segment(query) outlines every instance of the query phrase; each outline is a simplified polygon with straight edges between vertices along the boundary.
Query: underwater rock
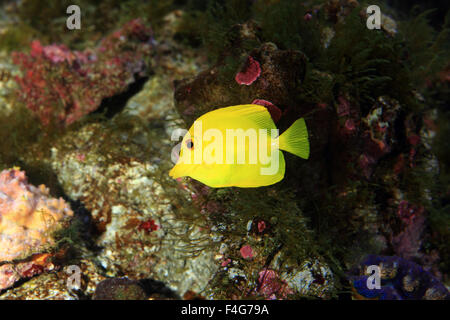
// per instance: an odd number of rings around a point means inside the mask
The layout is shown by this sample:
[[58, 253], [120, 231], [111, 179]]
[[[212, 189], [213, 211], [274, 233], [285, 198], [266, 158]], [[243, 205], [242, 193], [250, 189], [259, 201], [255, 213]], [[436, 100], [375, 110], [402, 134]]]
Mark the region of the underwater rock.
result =
[[[312, 256], [303, 260], [294, 260], [289, 258], [285, 249], [281, 249], [274, 256], [266, 257], [261, 247], [262, 240], [250, 236], [248, 240], [260, 242], [252, 248], [252, 259], [247, 259], [247, 255], [242, 254], [242, 248], [249, 247], [248, 245], [242, 247], [240, 251], [241, 257], [225, 258], [231, 253], [229, 248], [220, 251], [224, 253], [220, 271], [216, 275], [215, 280], [222, 278], [219, 283], [223, 287], [212, 289], [208, 297], [214, 299], [250, 299], [263, 298], [271, 300], [295, 299], [305, 297], [330, 298], [335, 291], [335, 277], [329, 266], [319, 257]], [[269, 235], [266, 235], [265, 243], [270, 241]], [[231, 248], [234, 243], [230, 243]]]
[[258, 78], [255, 70], [247, 71], [256, 74], [250, 77], [252, 81], [242, 81], [249, 85], [240, 85], [235, 79], [235, 75], [241, 71], [238, 65], [235, 70], [228, 71], [230, 65], [223, 65], [219, 63], [208, 70], [200, 73], [193, 79], [187, 79], [175, 82], [175, 99], [176, 107], [180, 114], [186, 121], [189, 127], [197, 117], [205, 113], [217, 108], [250, 103], [256, 99], [261, 99], [269, 101], [283, 111], [292, 105], [292, 98], [302, 82], [305, 72], [306, 57], [300, 52], [292, 50], [280, 50], [272, 43], [264, 43], [258, 48], [253, 49], [248, 53], [251, 58], [245, 58], [254, 61], [251, 65], [256, 66], [256, 61], [260, 66], [261, 71]]
[[66, 286], [65, 280], [58, 279], [58, 276], [53, 272], [51, 273], [45, 273], [37, 276], [31, 279], [17, 288], [13, 288], [0, 295], [0, 300], [76, 300], [77, 298], [69, 293]]
[[[437, 300], [450, 299], [450, 294], [446, 287], [430, 273], [414, 262], [394, 256], [383, 256], [369, 255], [356, 267], [350, 271], [349, 277], [354, 293], [353, 298], [358, 299], [402, 300], [417, 300], [421, 299], [428, 300]], [[368, 277], [372, 274], [367, 274], [367, 267], [373, 265], [380, 266], [381, 285], [381, 289], [368, 289], [367, 284]]]
[[13, 62], [21, 68], [22, 76], [15, 77], [19, 87], [17, 91], [18, 96], [43, 124], [48, 125], [52, 120], [61, 125], [69, 125], [99, 107], [103, 99], [122, 92], [139, 77], [143, 77], [148, 71], [149, 67], [146, 57], [150, 53], [152, 34], [151, 29], [147, 27], [139, 20], [133, 20], [124, 25], [121, 29], [103, 39], [95, 49], [87, 49], [82, 52], [72, 51], [64, 45], [56, 44], [44, 46], [37, 39], [31, 43], [31, 50], [30, 54], [19, 52], [13, 53]]
[[49, 273], [44, 273], [36, 276], [17, 287], [11, 288], [0, 294], [0, 300], [74, 300], [85, 299], [93, 294], [98, 283], [106, 278], [101, 274], [100, 268], [91, 261], [83, 259], [74, 264], [79, 267], [82, 274], [80, 288], [76, 287], [71, 290], [68, 286], [68, 278], [73, 273], [68, 271], [69, 265]]
[[52, 233], [58, 231], [67, 226], [68, 220], [74, 215], [69, 205], [61, 198], [57, 199], [49, 197], [49, 190], [43, 185], [36, 187], [28, 183], [25, 172], [15, 169], [3, 170], [0, 174], [0, 263], [0, 290], [8, 288], [20, 279], [30, 277], [55, 268], [51, 260], [52, 254], [46, 253], [56, 245]]
[[265, 268], [259, 272], [258, 283], [256, 293], [263, 296], [267, 299], [285, 299], [293, 295], [297, 297], [329, 298], [334, 290], [334, 277], [330, 267], [316, 259], [304, 261], [299, 267], [293, 264], [283, 265], [278, 265], [276, 260], [271, 264], [270, 268]]
[[36, 275], [54, 270], [55, 266], [51, 260], [51, 254], [38, 254], [31, 257], [26, 261], [23, 262], [7, 263], [0, 266], [0, 291], [8, 288], [12, 286], [18, 281], [24, 279], [30, 278]]
[[308, 259], [297, 265], [292, 263], [282, 264], [278, 264], [282, 257], [281, 255], [275, 258], [272, 264], [272, 268], [279, 270], [280, 279], [285, 282], [293, 294], [304, 297], [330, 298], [335, 288], [335, 277], [329, 266], [319, 258], [314, 258]]
[[[112, 278], [106, 279], [98, 284], [92, 298], [94, 300], [157, 300], [180, 299], [180, 297], [162, 282], [151, 279], [132, 280], [125, 277], [120, 278]], [[183, 299], [199, 299], [204, 298], [196, 294], [195, 292], [189, 290], [184, 294]]]
[[98, 284], [94, 294], [92, 298], [94, 300], [146, 300], [147, 296], [144, 290], [138, 281], [133, 280], [126, 278], [113, 278], [104, 280]]

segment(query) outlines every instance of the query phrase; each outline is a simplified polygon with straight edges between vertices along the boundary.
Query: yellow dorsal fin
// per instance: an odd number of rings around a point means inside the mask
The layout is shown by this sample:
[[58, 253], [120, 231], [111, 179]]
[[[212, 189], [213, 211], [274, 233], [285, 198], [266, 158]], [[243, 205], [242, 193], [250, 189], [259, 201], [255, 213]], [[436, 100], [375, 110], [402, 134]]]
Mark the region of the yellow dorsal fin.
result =
[[[255, 130], [259, 128], [266, 129], [275, 129], [276, 127], [266, 107], [259, 105], [247, 104], [249, 105], [240, 105], [222, 108], [214, 110], [205, 114], [201, 116], [198, 120], [210, 120], [219, 121], [227, 119], [233, 119], [233, 121], [245, 120], [254, 123], [256, 126]], [[240, 126], [237, 123], [236, 128]], [[244, 129], [246, 129], [244, 125]]]

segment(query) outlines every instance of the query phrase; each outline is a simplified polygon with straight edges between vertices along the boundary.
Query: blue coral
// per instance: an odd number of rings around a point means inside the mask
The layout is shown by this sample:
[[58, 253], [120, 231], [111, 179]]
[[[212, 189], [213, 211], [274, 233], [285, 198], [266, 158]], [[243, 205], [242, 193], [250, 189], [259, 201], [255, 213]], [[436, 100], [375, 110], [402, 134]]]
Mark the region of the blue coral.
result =
[[[450, 295], [448, 289], [436, 278], [429, 272], [423, 269], [420, 265], [405, 259], [395, 256], [387, 256], [369, 255], [355, 268], [350, 271], [349, 279], [355, 293], [355, 297], [366, 299], [395, 300], [446, 299], [450, 299]], [[367, 281], [370, 275], [365, 273], [369, 265], [375, 265], [380, 266], [381, 274], [381, 289], [369, 289], [367, 286]]]

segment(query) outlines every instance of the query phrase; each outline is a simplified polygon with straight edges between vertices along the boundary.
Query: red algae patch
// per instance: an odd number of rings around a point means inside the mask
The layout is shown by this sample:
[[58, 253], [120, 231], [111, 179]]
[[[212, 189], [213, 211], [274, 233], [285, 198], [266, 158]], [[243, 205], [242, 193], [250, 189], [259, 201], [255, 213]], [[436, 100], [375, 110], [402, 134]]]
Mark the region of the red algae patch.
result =
[[241, 71], [236, 74], [235, 79], [238, 84], [245, 85], [250, 85], [255, 81], [257, 80], [261, 73], [261, 68], [259, 62], [250, 56], [249, 55], [245, 63], [241, 69]]
[[270, 114], [272, 118], [275, 123], [278, 122], [282, 115], [282, 113], [280, 109], [276, 106], [270, 102], [266, 100], [260, 99], [256, 99], [251, 103], [254, 104], [264, 106], [266, 107]]

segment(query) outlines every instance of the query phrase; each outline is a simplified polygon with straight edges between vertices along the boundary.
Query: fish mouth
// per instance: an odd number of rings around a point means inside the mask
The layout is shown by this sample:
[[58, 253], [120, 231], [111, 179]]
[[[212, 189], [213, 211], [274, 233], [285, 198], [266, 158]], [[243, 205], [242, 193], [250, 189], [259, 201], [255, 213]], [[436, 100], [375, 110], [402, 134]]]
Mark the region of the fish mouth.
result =
[[176, 166], [174, 166], [169, 172], [169, 176], [175, 179], [179, 177], [179, 175], [178, 175]]
[[180, 165], [178, 164], [177, 163], [169, 172], [169, 176], [175, 179], [185, 176], [187, 175], [182, 173], [184, 172], [183, 171]]

